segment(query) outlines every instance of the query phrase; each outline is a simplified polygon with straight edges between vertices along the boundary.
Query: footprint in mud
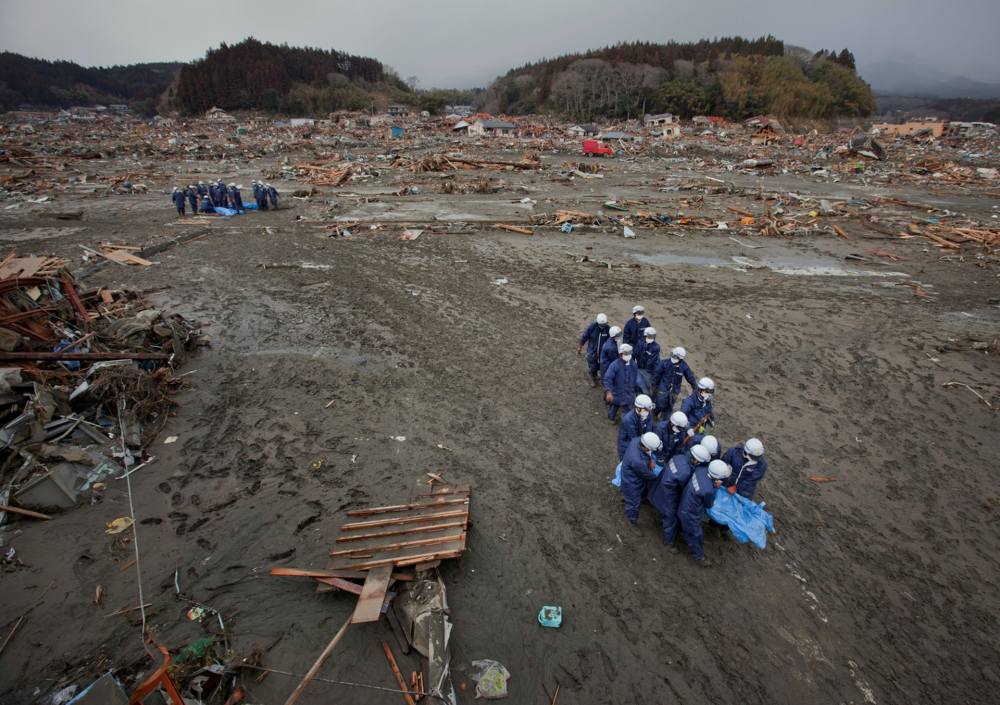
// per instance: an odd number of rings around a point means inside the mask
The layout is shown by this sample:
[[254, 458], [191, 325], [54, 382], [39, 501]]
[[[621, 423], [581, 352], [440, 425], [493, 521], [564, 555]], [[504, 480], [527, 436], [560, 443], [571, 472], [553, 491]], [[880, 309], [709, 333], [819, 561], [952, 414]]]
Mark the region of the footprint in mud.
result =
[[198, 546], [204, 550], [208, 551], [213, 548], [213, 544], [205, 538], [199, 538], [196, 542]]
[[159, 491], [165, 494], [169, 494], [172, 490], [171, 485], [166, 482], [162, 482], [156, 487]]
[[621, 613], [617, 605], [607, 596], [603, 596], [600, 601], [601, 608], [607, 615], [620, 619]]
[[200, 496], [194, 493], [189, 499], [191, 504], [196, 507], [200, 506], [201, 502]]
[[151, 517], [139, 521], [140, 525], [158, 525], [162, 523], [162, 518], [156, 517]]

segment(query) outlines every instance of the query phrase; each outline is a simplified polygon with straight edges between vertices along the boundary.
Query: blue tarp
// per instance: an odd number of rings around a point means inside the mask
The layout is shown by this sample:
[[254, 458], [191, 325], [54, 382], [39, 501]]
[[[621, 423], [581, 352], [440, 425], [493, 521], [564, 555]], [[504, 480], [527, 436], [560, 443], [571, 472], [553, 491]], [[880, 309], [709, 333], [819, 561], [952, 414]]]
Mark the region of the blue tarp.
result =
[[219, 206], [214, 206], [215, 213], [225, 216], [234, 216], [239, 214], [239, 211]]
[[765, 549], [768, 533], [774, 533], [773, 516], [764, 509], [765, 503], [756, 503], [738, 494], [729, 494], [723, 487], [716, 492], [714, 503], [707, 513], [712, 520], [728, 526], [734, 538], [741, 543], [751, 542], [760, 549]]
[[[621, 481], [621, 462], [619, 462], [615, 469], [615, 475], [611, 482], [613, 486], [620, 489]], [[654, 476], [657, 478], [662, 471], [662, 466], [656, 464], [653, 469]]]
[[248, 202], [244, 201], [243, 206], [244, 210], [249, 211], [258, 211], [258, 206], [256, 202]]

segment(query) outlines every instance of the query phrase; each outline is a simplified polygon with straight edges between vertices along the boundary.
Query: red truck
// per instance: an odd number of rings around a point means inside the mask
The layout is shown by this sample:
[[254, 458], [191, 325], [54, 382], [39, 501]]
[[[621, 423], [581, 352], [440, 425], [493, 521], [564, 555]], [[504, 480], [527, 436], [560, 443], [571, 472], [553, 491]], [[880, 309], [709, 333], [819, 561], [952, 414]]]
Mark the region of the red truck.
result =
[[583, 140], [583, 154], [586, 156], [601, 156], [612, 157], [614, 154], [614, 150], [609, 146], [599, 140], [591, 140]]

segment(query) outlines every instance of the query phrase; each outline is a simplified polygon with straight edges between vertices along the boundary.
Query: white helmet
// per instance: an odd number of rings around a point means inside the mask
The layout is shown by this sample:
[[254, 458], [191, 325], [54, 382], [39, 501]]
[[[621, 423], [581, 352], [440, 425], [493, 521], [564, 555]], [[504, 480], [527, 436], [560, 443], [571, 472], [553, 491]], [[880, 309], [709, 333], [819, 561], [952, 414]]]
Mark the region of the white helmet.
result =
[[698, 388], [701, 390], [710, 391], [714, 391], [715, 387], [715, 383], [710, 377], [704, 377], [698, 380]]
[[612, 326], [609, 330], [609, 337], [614, 338], [619, 337], [622, 333], [622, 329], [616, 326]]
[[606, 314], [602, 313], [598, 313], [596, 317], [596, 322], [601, 325], [606, 324], [608, 319], [607, 318]]
[[697, 461], [701, 463], [706, 463], [711, 460], [711, 456], [708, 450], [702, 445], [699, 444], [692, 447], [691, 452], [692, 457]]
[[237, 186], [236, 185], [235, 182], [231, 182], [229, 185], [229, 187], [233, 188]]
[[669, 418], [670, 423], [680, 429], [688, 428], [689, 422], [686, 414], [681, 411], [675, 411]]
[[204, 185], [204, 181], [198, 181], [199, 186], [200, 185]]
[[174, 186], [173, 188], [173, 192], [174, 190], [175, 192], [179, 190], [177, 186]]
[[641, 305], [637, 305], [632, 308], [632, 314], [640, 313], [644, 313], [645, 311], [644, 307]]
[[651, 326], [644, 329], [644, 337], [655, 337], [657, 333], [656, 329]]
[[618, 348], [619, 355], [630, 354], [632, 353], [633, 349], [631, 345], [626, 343], [622, 343]]
[[681, 360], [685, 359], [686, 355], [686, 349], [682, 347], [676, 347], [671, 350], [671, 356], [677, 358]]
[[732, 469], [728, 464], [721, 460], [712, 460], [708, 466], [708, 473], [711, 478], [717, 480], [723, 480], [731, 476]]
[[764, 453], [764, 447], [761, 441], [756, 438], [749, 438], [744, 445], [744, 449], [746, 453], [754, 457], [761, 457]]
[[662, 446], [662, 441], [656, 433], [650, 432], [646, 432], [641, 437], [641, 444], [651, 451], [658, 451]]
[[634, 404], [637, 408], [643, 409], [652, 410], [654, 405], [652, 400], [649, 396], [644, 394], [641, 394], [636, 397]]
[[709, 452], [713, 456], [717, 455], [719, 451], [719, 444], [717, 438], [712, 435], [706, 435], [700, 440], [700, 445], [704, 446]]
[[193, 189], [196, 187], [193, 184], [188, 186], [189, 189]]

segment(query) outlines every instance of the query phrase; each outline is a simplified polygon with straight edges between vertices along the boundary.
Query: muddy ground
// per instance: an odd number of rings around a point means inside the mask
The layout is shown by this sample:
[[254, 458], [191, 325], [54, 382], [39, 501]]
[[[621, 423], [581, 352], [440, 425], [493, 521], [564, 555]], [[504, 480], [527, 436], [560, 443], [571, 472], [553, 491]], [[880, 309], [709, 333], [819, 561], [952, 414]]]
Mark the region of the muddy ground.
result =
[[[178, 222], [166, 195], [63, 198], [0, 212], [0, 242], [27, 252], [63, 254], [79, 261], [81, 243], [165, 244], [151, 268], [104, 265], [86, 283], [156, 290], [155, 302], [204, 323], [214, 343], [183, 368], [192, 382], [152, 452], [158, 461], [133, 476], [144, 595], [156, 636], [175, 648], [219, 629], [190, 622], [174, 592], [175, 573], [186, 596], [221, 610], [235, 654], [263, 649], [265, 666], [303, 674], [354, 606], [345, 594], [316, 595], [309, 580], [268, 577], [270, 566], [323, 567], [346, 510], [404, 500], [428, 470], [473, 488], [469, 551], [442, 566], [454, 623], [452, 663], [462, 702], [472, 702], [471, 661], [491, 657], [511, 670], [509, 703], [548, 703], [558, 683], [561, 703], [988, 703], [1000, 684], [1000, 559], [997, 416], [965, 388], [941, 386], [950, 381], [969, 383], [997, 406], [1000, 377], [996, 354], [973, 345], [996, 340], [1000, 326], [1000, 281], [995, 259], [971, 247], [950, 259], [922, 239], [899, 240], [855, 227], [849, 242], [826, 235], [771, 239], [711, 231], [641, 231], [634, 241], [612, 228], [563, 234], [550, 227], [530, 238], [491, 227], [562, 207], [595, 212], [607, 198], [646, 198], [668, 213], [691, 193], [658, 191], [666, 181], [656, 164], [608, 161], [604, 180], [555, 185], [545, 172], [503, 176], [508, 187], [493, 195], [440, 195], [433, 174], [330, 189], [282, 209], [228, 220]], [[771, 470], [757, 493], [774, 515], [778, 532], [762, 552], [707, 531], [711, 570], [664, 551], [653, 510], [644, 507], [638, 533], [626, 529], [619, 493], [608, 484], [615, 460], [615, 433], [575, 351], [576, 337], [599, 310], [618, 323], [641, 301], [665, 346], [685, 345], [692, 368], [717, 380], [717, 432], [725, 447], [753, 435], [764, 439]], [[24, 565], [1, 573], [5, 625], [40, 600], [0, 658], [0, 702], [38, 703], [69, 683], [86, 684], [109, 668], [145, 664], [139, 613], [104, 617], [138, 601], [131, 549], [103, 533], [105, 523], [129, 512], [124, 482], [111, 480], [100, 500], [41, 523], [22, 520], [2, 534]], [[353, 628], [321, 672], [324, 678], [395, 687], [379, 644], [391, 634], [384, 623]], [[826, 184], [795, 176], [727, 176], [736, 183], [838, 198], [874, 194], [861, 184]], [[924, 193], [910, 185], [886, 193], [989, 217], [997, 201], [965, 193]], [[315, 682], [300, 702], [397, 703], [401, 695]], [[259, 683], [246, 675], [249, 703], [282, 704], [298, 679], [272, 674]], [[479, 223], [400, 242], [394, 221], [436, 222]], [[420, 194], [365, 203], [348, 193], [383, 194], [409, 182], [423, 184]], [[542, 630], [534, 618], [545, 603], [564, 607], [562, 629]], [[337, 218], [362, 220], [351, 238], [332, 239], [323, 228]], [[182, 180], [214, 175], [191, 163], [173, 165]], [[79, 207], [85, 217], [68, 225], [51, 214]], [[267, 165], [257, 161], [238, 170], [245, 185]], [[749, 201], [706, 195], [707, 203], [750, 207]], [[752, 257], [766, 267], [738, 269], [732, 256]], [[901, 259], [886, 264], [866, 253], [876, 247]], [[420, 667], [413, 655], [399, 658], [406, 673]], [[103, 606], [92, 604], [98, 583], [107, 590]], [[836, 482], [816, 484], [812, 474], [836, 476]], [[844, 260], [854, 252], [874, 261]]]

